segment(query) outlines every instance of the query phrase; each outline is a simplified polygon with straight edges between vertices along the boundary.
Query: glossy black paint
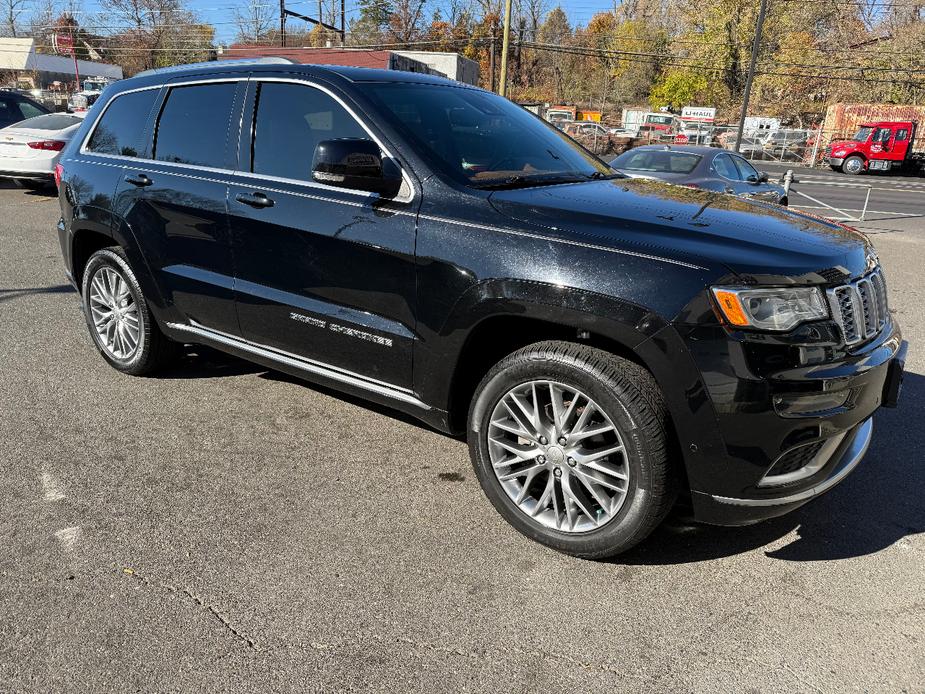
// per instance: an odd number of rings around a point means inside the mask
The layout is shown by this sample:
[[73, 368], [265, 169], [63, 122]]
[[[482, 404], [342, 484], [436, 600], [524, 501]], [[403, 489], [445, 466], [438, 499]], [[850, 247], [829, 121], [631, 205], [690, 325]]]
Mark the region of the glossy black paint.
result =
[[[622, 155], [611, 160], [610, 165], [631, 177], [669, 182], [677, 185], [690, 186], [719, 193], [723, 193], [770, 203], [787, 205], [787, 194], [783, 186], [770, 181], [767, 174], [759, 171], [749, 162], [739, 155], [726, 150], [712, 147], [688, 145], [646, 145], [627, 151], [639, 153], [648, 150], [656, 151], [669, 149], [698, 155], [701, 159], [690, 173], [668, 173], [621, 168], [619, 160]], [[717, 157], [725, 157], [727, 162], [733, 160], [750, 171], [745, 178], [741, 176], [727, 177], [717, 161]]]
[[[411, 413], [443, 431], [459, 432], [480, 369], [526, 341], [548, 337], [587, 341], [641, 362], [661, 384], [698, 514], [710, 522], [741, 523], [769, 514], [709, 504], [712, 496], [752, 497], [769, 494], [754, 487], [776, 457], [792, 445], [856, 427], [879, 406], [888, 364], [904, 345], [895, 323], [867, 346], [848, 352], [833, 321], [809, 322], [781, 335], [733, 330], [718, 320], [708, 290], [714, 284], [833, 285], [864, 273], [872, 250], [863, 236], [842, 226], [773, 205], [648, 180], [619, 179], [494, 191], [472, 189], [444, 176], [387, 124], [363, 89], [366, 82], [398, 79], [419, 84], [446, 83], [434, 77], [362, 69], [232, 64], [129, 79], [107, 91], [63, 154], [61, 245], [68, 272], [78, 282], [88, 248], [106, 238], [125, 247], [161, 328], [176, 340], [203, 341], [262, 364], [325, 383]], [[395, 198], [313, 182], [308, 161], [303, 182], [251, 174], [256, 84], [262, 80], [304, 80], [328, 92], [359, 117], [371, 138], [382, 145], [388, 164], [405, 174], [401, 191]], [[170, 86], [217, 78], [238, 81], [234, 111], [230, 114], [224, 167], [206, 168], [149, 160], [157, 116]], [[141, 158], [133, 159], [82, 152], [79, 147], [106, 106], [125, 89], [159, 88], [158, 101], [146, 124]], [[787, 419], [775, 411], [774, 396], [796, 397], [835, 388], [851, 390], [849, 406], [817, 416]]]

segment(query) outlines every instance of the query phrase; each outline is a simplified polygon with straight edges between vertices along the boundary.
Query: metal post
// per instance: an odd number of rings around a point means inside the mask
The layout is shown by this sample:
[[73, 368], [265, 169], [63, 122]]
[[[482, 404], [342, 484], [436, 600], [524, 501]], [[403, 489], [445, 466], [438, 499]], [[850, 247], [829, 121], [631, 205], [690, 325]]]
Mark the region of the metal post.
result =
[[811, 167], [815, 167], [821, 139], [822, 133], [823, 124], [820, 123], [817, 134], [814, 144], [812, 154], [810, 165]]
[[871, 190], [871, 186], [868, 186], [863, 209], [859, 218], [859, 221], [865, 221], [865, 218], [868, 206]]
[[499, 84], [499, 88], [498, 93], [502, 96], [507, 96], [507, 68], [509, 45], [510, 30], [512, 6], [512, 0], [505, 0], [505, 6], [501, 62]]
[[794, 178], [793, 169], [788, 169], [783, 177], [783, 187], [785, 191], [785, 196], [789, 198], [790, 188], [793, 182]]
[[340, 27], [340, 31], [341, 45], [344, 46], [345, 44], [345, 0], [341, 0], [340, 9], [341, 17]]
[[744, 121], [746, 117], [755, 70], [767, 5], [767, 0], [760, 0], [759, 11], [754, 39], [752, 49], [749, 69], [744, 92], [735, 147], [734, 151], [739, 152], [744, 128]]

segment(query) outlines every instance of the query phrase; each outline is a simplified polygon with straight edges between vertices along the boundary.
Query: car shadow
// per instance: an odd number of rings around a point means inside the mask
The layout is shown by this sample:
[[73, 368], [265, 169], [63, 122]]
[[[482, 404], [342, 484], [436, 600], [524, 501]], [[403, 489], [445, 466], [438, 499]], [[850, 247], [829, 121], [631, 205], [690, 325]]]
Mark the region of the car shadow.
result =
[[159, 379], [200, 379], [229, 377], [264, 372], [265, 367], [203, 345], [184, 345], [180, 358], [173, 362], [166, 368], [158, 371], [153, 377]]
[[[727, 528], [695, 524], [686, 521], [682, 511], [676, 512], [642, 544], [630, 552], [614, 558], [613, 563], [635, 565], [669, 565], [700, 562], [734, 555], [774, 545], [763, 552], [769, 558], [790, 561], [828, 561], [869, 555], [887, 548], [909, 536], [925, 532], [925, 496], [921, 493], [925, 482], [922, 465], [925, 460], [925, 430], [919, 423], [925, 421], [925, 375], [906, 373], [899, 408], [882, 409], [875, 415], [873, 440], [864, 461], [845, 481], [828, 493], [788, 515], [751, 526]], [[781, 546], [776, 546], [793, 531], [796, 537]]]
[[[866, 457], [857, 470], [832, 491], [783, 517], [744, 527], [716, 527], [691, 522], [681, 504], [647, 540], [629, 552], [614, 558], [613, 563], [625, 565], [671, 565], [702, 562], [736, 555], [773, 545], [764, 552], [770, 558], [791, 561], [828, 561], [874, 554], [913, 534], [925, 533], [925, 505], [923, 469], [918, 463], [925, 452], [925, 428], [914, 424], [925, 420], [925, 376], [907, 372], [898, 409], [880, 409], [875, 416], [873, 440]], [[207, 347], [188, 345], [177, 365], [158, 374], [156, 378], [217, 378], [254, 373], [265, 379], [295, 385], [420, 428], [447, 436], [412, 416], [320, 384], [309, 382]], [[795, 537], [780, 547], [777, 543], [795, 531]]]
[[70, 284], [56, 285], [43, 287], [23, 288], [0, 288], [0, 302], [8, 301], [26, 296], [41, 294], [55, 294], [70, 293], [76, 291]]

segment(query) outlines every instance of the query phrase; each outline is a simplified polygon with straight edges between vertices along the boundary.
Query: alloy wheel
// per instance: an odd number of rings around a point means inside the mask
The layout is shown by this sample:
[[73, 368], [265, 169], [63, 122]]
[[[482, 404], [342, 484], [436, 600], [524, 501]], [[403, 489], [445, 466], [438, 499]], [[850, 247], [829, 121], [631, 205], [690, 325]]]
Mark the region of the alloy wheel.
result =
[[94, 329], [99, 343], [112, 358], [122, 361], [127, 361], [133, 357], [138, 350], [142, 327], [142, 319], [135, 299], [125, 278], [112, 267], [104, 266], [96, 271], [90, 281], [89, 296], [89, 308]]
[[500, 485], [521, 512], [544, 526], [565, 533], [582, 533], [597, 529], [613, 520], [626, 500], [630, 476], [629, 461], [621, 434], [610, 418], [596, 402], [579, 389], [556, 381], [538, 380], [517, 385], [502, 396], [493, 410], [487, 435], [489, 456]]

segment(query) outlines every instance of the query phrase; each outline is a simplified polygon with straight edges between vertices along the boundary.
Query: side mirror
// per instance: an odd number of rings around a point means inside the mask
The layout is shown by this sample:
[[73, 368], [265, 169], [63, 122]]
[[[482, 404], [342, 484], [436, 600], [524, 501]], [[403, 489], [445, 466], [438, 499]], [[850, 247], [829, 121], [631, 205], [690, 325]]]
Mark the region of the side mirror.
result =
[[766, 172], [760, 172], [758, 180], [759, 183], [767, 183], [769, 179], [768, 173]]
[[319, 142], [315, 149], [312, 166], [312, 177], [315, 182], [338, 187], [377, 193], [384, 197], [394, 197], [399, 191], [402, 181], [400, 173], [389, 174], [384, 171], [382, 156], [378, 145], [371, 140], [360, 138], [341, 138]]

